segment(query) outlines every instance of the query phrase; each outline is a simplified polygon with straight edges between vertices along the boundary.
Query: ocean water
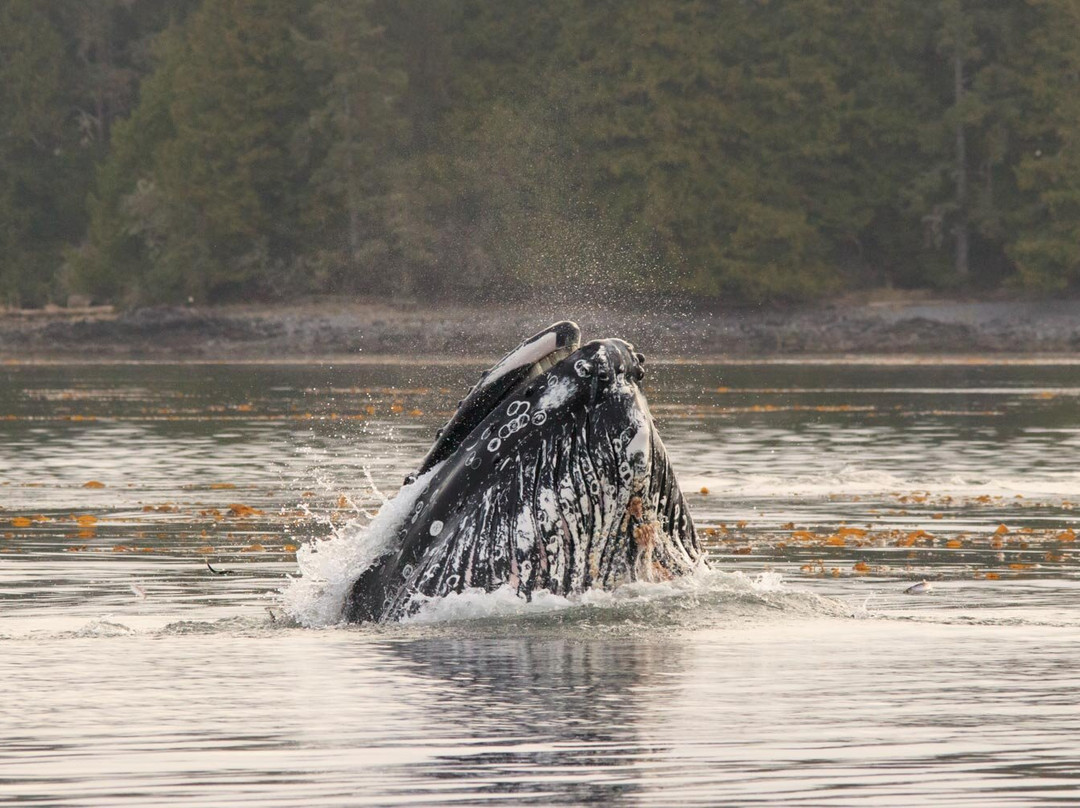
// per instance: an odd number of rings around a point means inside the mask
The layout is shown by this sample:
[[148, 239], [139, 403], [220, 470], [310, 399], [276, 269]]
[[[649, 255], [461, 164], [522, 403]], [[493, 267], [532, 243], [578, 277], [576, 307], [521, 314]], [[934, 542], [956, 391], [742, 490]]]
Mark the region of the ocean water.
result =
[[1080, 499], [1080, 365], [1061, 361], [851, 361], [827, 363], [650, 363], [646, 392], [710, 555], [711, 571], [690, 579], [568, 599], [471, 593], [430, 603], [407, 624], [375, 627], [338, 626], [328, 590], [356, 556], [375, 514], [421, 457], [480, 363], [0, 365], [0, 803], [43, 806], [216, 805], [1080, 805], [1080, 564], [1075, 537]]

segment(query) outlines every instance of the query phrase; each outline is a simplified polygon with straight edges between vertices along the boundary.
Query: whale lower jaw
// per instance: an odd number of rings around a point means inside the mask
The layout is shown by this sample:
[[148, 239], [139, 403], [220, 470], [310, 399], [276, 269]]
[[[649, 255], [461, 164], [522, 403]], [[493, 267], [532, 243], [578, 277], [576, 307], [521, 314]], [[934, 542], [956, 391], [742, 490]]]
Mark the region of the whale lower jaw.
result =
[[[502, 490], [491, 487], [467, 495], [456, 519], [435, 522], [440, 541], [427, 547], [418, 557], [400, 560], [391, 555], [385, 559], [386, 567], [355, 586], [349, 620], [394, 621], [410, 616], [426, 601], [471, 589], [490, 591], [506, 587], [527, 600], [541, 590], [569, 598], [597, 589], [610, 590], [632, 582], [663, 582], [691, 572], [702, 562], [692, 523], [663, 447], [650, 422], [641, 423], [636, 416], [623, 421], [602, 440], [596, 440], [596, 424], [566, 422], [559, 433], [537, 445], [535, 455], [510, 454]], [[609, 400], [601, 403], [600, 421], [613, 422], [611, 410], [622, 405]], [[421, 527], [414, 532], [425, 536], [432, 532]]]

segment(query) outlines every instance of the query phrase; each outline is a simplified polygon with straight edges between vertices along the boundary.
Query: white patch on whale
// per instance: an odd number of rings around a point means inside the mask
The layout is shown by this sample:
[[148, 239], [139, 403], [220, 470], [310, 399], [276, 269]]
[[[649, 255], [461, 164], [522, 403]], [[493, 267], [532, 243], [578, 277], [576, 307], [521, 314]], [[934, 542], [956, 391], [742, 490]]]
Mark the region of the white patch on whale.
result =
[[557, 497], [554, 491], [548, 488], [545, 488], [540, 491], [537, 502], [539, 509], [538, 515], [542, 526], [549, 530], [554, 528], [560, 518], [560, 512]]
[[515, 529], [516, 546], [522, 553], [527, 552], [533, 547], [536, 542], [535, 529], [531, 511], [527, 510], [523, 510], [518, 513]]
[[577, 392], [578, 386], [571, 378], [563, 377], [552, 380], [538, 400], [537, 405], [538, 410], [547, 411], [561, 407]]
[[632, 459], [639, 454], [645, 457], [649, 457], [650, 445], [650, 430], [640, 425], [638, 430], [628, 443], [626, 450], [628, 457]]

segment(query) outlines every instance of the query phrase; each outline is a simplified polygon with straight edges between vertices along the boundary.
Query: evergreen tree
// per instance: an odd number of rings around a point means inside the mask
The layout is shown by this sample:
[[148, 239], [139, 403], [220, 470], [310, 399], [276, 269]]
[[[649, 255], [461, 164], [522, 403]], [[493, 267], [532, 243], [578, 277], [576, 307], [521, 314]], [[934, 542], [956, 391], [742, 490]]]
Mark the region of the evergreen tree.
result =
[[[480, 297], [497, 287], [500, 297], [565, 280], [619, 289], [639, 285], [739, 302], [798, 300], [838, 289], [880, 284], [984, 289], [1011, 282], [1036, 291], [1080, 286], [1080, 94], [1080, 13], [1072, 0], [780, 0], [714, 3], [703, 0], [504, 0], [86, 0], [0, 0], [0, 104], [0, 293], [11, 302], [39, 303], [70, 289], [127, 302], [281, 295], [308, 290]], [[61, 253], [86, 235], [58, 282]]]
[[841, 148], [836, 137], [844, 99], [837, 86], [836, 67], [819, 47], [830, 23], [828, 3], [714, 4], [686, 0], [679, 2], [599, 3], [580, 31], [579, 55], [583, 79], [572, 102], [581, 152], [591, 157], [590, 176], [600, 206], [616, 213], [623, 226], [654, 246], [681, 285], [709, 294], [722, 293], [753, 300], [806, 293], [831, 283], [831, 272], [825, 261], [826, 245], [815, 221], [814, 199], [801, 183], [812, 181]]
[[319, 93], [320, 105], [313, 110], [304, 133], [310, 150], [309, 183], [303, 221], [310, 230], [313, 257], [325, 276], [322, 286], [353, 291], [386, 288], [395, 244], [386, 216], [391, 177], [400, 156], [400, 147], [407, 134], [407, 122], [398, 107], [407, 80], [387, 42], [384, 28], [374, 23], [371, 0], [337, 0], [315, 4], [310, 14], [311, 34], [303, 39], [301, 53]]
[[[88, 294], [99, 300], [137, 300], [149, 259], [141, 242], [131, 232], [131, 222], [121, 210], [137, 179], [149, 175], [154, 147], [173, 135], [168, 99], [172, 76], [169, 60], [162, 55], [177, 36], [175, 28], [164, 35], [162, 31], [183, 21], [198, 0], [92, 0], [84, 4], [62, 5], [62, 20], [77, 69], [72, 71], [78, 92], [77, 115], [82, 142], [96, 158], [94, 191], [85, 197], [87, 229], [77, 248], [68, 249], [64, 285], [69, 290]], [[143, 80], [151, 101], [138, 108], [135, 103]]]
[[[244, 292], [281, 293], [298, 281], [294, 273], [302, 237], [298, 224], [302, 177], [292, 150], [295, 127], [306, 116], [309, 95], [296, 51], [293, 27], [304, 6], [282, 0], [206, 0], [163, 49], [159, 76], [145, 84], [133, 119], [148, 122], [150, 132], [126, 130], [102, 181], [113, 186], [95, 223], [101, 226], [90, 265], [133, 250], [124, 237], [138, 237], [146, 270], [125, 284], [139, 283], [137, 297], [146, 300], [205, 299]], [[117, 184], [126, 186], [126, 194], [117, 200]]]
[[182, 20], [198, 0], [81, 0], [77, 3], [58, 3], [57, 7], [67, 48], [72, 51], [72, 65], [76, 67], [69, 79], [78, 96], [77, 117], [83, 140], [95, 146], [95, 156], [100, 159], [106, 155], [113, 122], [129, 114], [136, 99], [139, 79], [152, 67], [147, 52], [154, 37], [172, 22]]
[[1016, 134], [1011, 155], [1018, 188], [1018, 202], [1003, 219], [1007, 254], [1016, 264], [1020, 285], [1045, 292], [1080, 285], [1080, 36], [1080, 7], [1070, 0], [1046, 0], [1032, 4], [1039, 22], [1027, 32], [1025, 58], [1016, 65], [1015, 80], [1026, 106], [1016, 120]]
[[445, 115], [443, 150], [451, 166], [445, 177], [452, 181], [449, 227], [457, 237], [449, 245], [458, 270], [452, 286], [474, 296], [489, 291], [496, 282], [501, 298], [539, 286], [548, 294], [570, 281], [577, 290], [592, 283], [602, 284], [616, 276], [625, 281], [632, 268], [625, 264], [606, 272], [601, 263], [614, 263], [617, 246], [598, 214], [576, 153], [578, 144], [567, 120], [566, 98], [569, 86], [577, 80], [572, 24], [577, 10], [575, 0], [541, 4], [517, 1], [495, 5], [481, 2], [464, 3], [454, 38], [453, 96], [460, 100]]
[[63, 40], [48, 3], [37, 0], [0, 0], [0, 29], [6, 33], [0, 47], [0, 149], [0, 299], [15, 305], [40, 305], [51, 295], [64, 242], [77, 238], [82, 222], [80, 191], [85, 189], [86, 160], [79, 147], [78, 134], [68, 110], [74, 97], [63, 80], [68, 64]]
[[136, 207], [154, 188], [152, 179], [159, 147], [177, 137], [171, 110], [172, 87], [180, 50], [184, 47], [182, 28], [173, 27], [162, 33], [156, 41], [157, 67], [142, 83], [140, 101], [129, 117], [119, 120], [112, 129], [109, 156], [98, 166], [96, 188], [88, 200], [89, 218], [87, 237], [82, 245], [69, 255], [70, 273], [67, 285], [99, 300], [131, 303], [165, 296], [147, 289], [147, 279], [163, 245], [152, 236], [166, 227], [165, 221], [155, 228], [147, 227], [145, 217], [150, 213]]
[[[1044, 132], [1055, 112], [1032, 92], [1032, 81], [1042, 81], [1059, 68], [1033, 49], [1053, 25], [1043, 3], [967, 3], [962, 0], [944, 0], [937, 4], [912, 4], [914, 17], [921, 15], [926, 30], [924, 68], [919, 78], [929, 105], [919, 128], [920, 166], [902, 190], [910, 214], [920, 219], [925, 234], [921, 259], [927, 265], [920, 280], [941, 286], [991, 287], [1014, 271], [1009, 258], [1014, 228], [1027, 229], [1016, 210], [1024, 204], [1017, 171], [1027, 152], [1022, 144], [1036, 132]], [[1068, 99], [1066, 87], [1053, 78], [1055, 104]], [[908, 245], [908, 255], [918, 256], [913, 245]]]
[[306, 114], [307, 93], [291, 30], [303, 5], [285, 0], [206, 0], [186, 25], [184, 43], [171, 54], [176, 60], [171, 86], [170, 112], [176, 136], [160, 145], [149, 185], [134, 198], [130, 207], [135, 227], [157, 244], [155, 288], [198, 298], [244, 290], [283, 291], [300, 239], [297, 226], [300, 178], [289, 150], [297, 122]]

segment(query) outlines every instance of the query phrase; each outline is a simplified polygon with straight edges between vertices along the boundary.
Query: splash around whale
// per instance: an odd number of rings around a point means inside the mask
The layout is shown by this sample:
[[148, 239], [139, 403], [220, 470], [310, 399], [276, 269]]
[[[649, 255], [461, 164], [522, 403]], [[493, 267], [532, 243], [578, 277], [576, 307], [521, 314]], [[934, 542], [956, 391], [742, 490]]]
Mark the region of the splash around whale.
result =
[[351, 622], [389, 622], [409, 616], [431, 599], [471, 591], [512, 591], [525, 600], [542, 593], [571, 596], [630, 583], [667, 581], [704, 568], [705, 562], [690, 515], [639, 384], [644, 375], [644, 357], [625, 341], [609, 338], [580, 345], [580, 329], [572, 322], [559, 322], [528, 339], [483, 374], [442, 430], [418, 469], [376, 518], [379, 543], [366, 548], [341, 603], [341, 619]]

